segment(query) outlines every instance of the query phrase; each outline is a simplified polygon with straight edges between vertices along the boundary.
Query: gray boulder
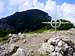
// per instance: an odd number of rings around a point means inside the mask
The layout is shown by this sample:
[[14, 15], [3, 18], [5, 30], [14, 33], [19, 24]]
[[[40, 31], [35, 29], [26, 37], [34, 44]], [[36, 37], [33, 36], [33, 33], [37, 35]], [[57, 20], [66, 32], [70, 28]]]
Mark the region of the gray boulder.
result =
[[11, 56], [26, 56], [26, 53], [24, 49], [20, 48], [18, 48], [16, 52], [17, 53], [15, 53]]
[[48, 40], [48, 42], [43, 43], [40, 49], [39, 50], [40, 53], [44, 54], [48, 54], [50, 56], [74, 56], [75, 51], [75, 47], [73, 42], [70, 40], [69, 39], [65, 40], [61, 38], [55, 37], [57, 38], [52, 38]]

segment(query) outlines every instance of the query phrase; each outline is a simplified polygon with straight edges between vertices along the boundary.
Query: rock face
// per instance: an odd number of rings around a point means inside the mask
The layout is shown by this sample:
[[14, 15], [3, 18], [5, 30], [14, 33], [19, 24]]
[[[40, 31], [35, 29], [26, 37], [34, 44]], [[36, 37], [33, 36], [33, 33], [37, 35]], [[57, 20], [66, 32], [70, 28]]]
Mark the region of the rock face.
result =
[[3, 44], [5, 45], [0, 46], [0, 56], [6, 56], [4, 55], [8, 56], [8, 51], [7, 44]]
[[5, 44], [1, 46], [0, 47], [0, 56], [11, 56], [14, 52], [15, 54], [16, 50], [20, 47], [14, 45], [8, 46], [10, 44]]
[[[75, 30], [71, 29], [73, 30], [66, 32], [66, 31], [61, 33], [60, 31], [60, 34], [62, 35], [59, 35], [60, 37], [61, 38], [57, 37], [56, 38], [52, 37], [54, 35], [52, 34], [54, 33], [46, 33], [40, 34], [28, 35], [30, 34], [26, 35], [21, 33], [15, 34], [9, 34], [9, 39], [7, 43], [1, 44], [0, 42], [0, 56], [41, 56], [38, 54], [43, 53], [41, 54], [46, 54], [48, 56], [75, 56], [75, 45], [74, 47], [75, 39]], [[69, 39], [68, 36], [66, 37], [67, 34], [69, 34]], [[41, 47], [40, 48], [40, 43], [42, 43]], [[39, 50], [40, 53], [38, 53], [38, 48]], [[48, 37], [50, 38], [48, 38], [46, 37]], [[51, 37], [50, 39], [51, 36], [52, 38]]]
[[[13, 44], [16, 43], [17, 41], [21, 39], [25, 39], [24, 37], [25, 37], [24, 34], [21, 33], [18, 33], [18, 34], [9, 34], [9, 39], [8, 42], [2, 45], [0, 45], [0, 56], [11, 56], [12, 54], [13, 56], [24, 56], [24, 52], [27, 52], [19, 47], [18, 45]], [[15, 53], [15, 54], [14, 53]], [[19, 53], [20, 53], [20, 54]], [[13, 54], [14, 54], [14, 55]]]
[[19, 46], [13, 45], [12, 45], [8, 47], [8, 45], [4, 45], [0, 46], [0, 56], [28, 56], [29, 54], [28, 50], [20, 48]]
[[40, 53], [49, 55], [50, 56], [75, 56], [73, 55], [75, 51], [75, 49], [74, 45], [71, 40], [67, 39], [64, 39], [56, 37], [57, 38], [50, 38], [47, 42], [43, 43], [42, 44], [41, 48], [39, 49]]
[[15, 54], [11, 55], [14, 56], [26, 56], [26, 53], [24, 49], [20, 48], [18, 48]]
[[25, 35], [21, 33], [17, 33], [19, 34], [9, 34], [10, 39], [9, 37], [9, 43], [13, 43], [16, 42], [20, 39], [24, 39], [25, 37]]

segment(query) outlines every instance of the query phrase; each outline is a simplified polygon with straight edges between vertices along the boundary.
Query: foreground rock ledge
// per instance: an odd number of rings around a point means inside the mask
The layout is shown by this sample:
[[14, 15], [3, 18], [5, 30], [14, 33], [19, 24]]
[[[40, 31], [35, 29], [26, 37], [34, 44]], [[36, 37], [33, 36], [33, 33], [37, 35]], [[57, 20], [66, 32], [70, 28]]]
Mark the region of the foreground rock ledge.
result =
[[0, 56], [25, 56], [29, 54], [25, 52], [27, 52], [27, 50], [25, 49], [20, 48], [17, 44], [16, 46], [15, 43], [20, 39], [24, 39], [24, 35], [20, 33], [18, 34], [9, 34], [9, 37], [8, 42], [4, 43], [6, 44], [1, 44], [0, 47]]
[[[38, 56], [44, 56], [39, 54], [41, 53], [42, 54], [46, 54], [48, 56], [75, 56], [75, 46], [74, 45], [75, 41], [75, 37], [74, 39], [75, 35], [75, 30], [72, 30], [65, 33], [63, 32], [61, 33], [64, 33], [59, 36], [63, 38], [57, 38], [59, 37], [54, 38], [52, 36], [55, 34], [49, 35], [52, 33], [46, 33], [48, 34], [43, 33], [42, 36], [39, 36], [37, 38], [35, 38], [36, 39], [39, 37], [42, 37], [42, 38], [39, 38], [39, 39], [43, 40], [41, 39], [43, 38], [43, 34], [45, 38], [44, 40], [45, 40], [44, 44], [43, 42], [41, 46], [39, 50], [39, 47], [36, 49], [37, 50], [32, 50], [32, 47], [31, 49], [29, 48], [25, 48], [27, 47], [21, 46], [21, 45], [25, 44], [23, 45], [27, 45], [24, 43], [29, 43], [27, 42], [31, 40], [26, 39], [27, 36], [23, 34], [19, 33], [20, 34], [9, 34], [9, 38], [7, 43], [1, 44], [0, 45], [0, 56], [37, 56], [37, 54], [35, 55], [36, 52], [34, 51], [38, 51], [38, 48], [40, 53], [38, 53]], [[66, 39], [66, 34], [65, 36], [66, 33], [70, 34], [72, 35], [68, 38], [70, 39]], [[22, 42], [20, 43], [22, 44], [20, 45], [18, 44], [14, 44], [16, 43], [19, 42], [19, 43]], [[46, 38], [51, 36], [53, 38], [47, 39], [49, 38]], [[40, 44], [42, 41], [40, 42], [39, 45], [40, 47]], [[34, 35], [34, 37], [37, 37], [35, 35]], [[29, 35], [28, 37], [30, 37]], [[48, 36], [45, 36], [46, 35]]]
[[67, 39], [63, 39], [58, 37], [54, 38], [51, 38], [47, 41], [43, 43], [42, 44], [41, 49], [40, 47], [39, 51], [41, 54], [45, 54], [49, 56], [75, 56], [75, 48], [74, 44], [71, 40]]

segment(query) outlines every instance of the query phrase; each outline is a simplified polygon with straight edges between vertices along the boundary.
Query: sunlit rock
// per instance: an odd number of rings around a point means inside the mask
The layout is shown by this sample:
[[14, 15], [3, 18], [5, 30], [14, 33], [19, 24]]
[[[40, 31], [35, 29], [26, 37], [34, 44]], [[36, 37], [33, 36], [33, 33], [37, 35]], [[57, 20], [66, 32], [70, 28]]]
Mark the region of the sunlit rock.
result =
[[20, 39], [19, 38], [17, 35], [13, 34], [13, 36], [9, 38], [11, 44], [12, 43], [16, 42]]
[[27, 41], [27, 39], [25, 39], [21, 42], [26, 43]]
[[18, 32], [18, 36], [20, 39], [24, 39], [25, 38], [25, 34], [23, 34], [20, 32], [19, 34]]
[[13, 35], [11, 33], [7, 36], [11, 37]]
[[55, 51], [50, 54], [48, 55], [51, 56], [56, 56], [57, 55]]
[[14, 56], [26, 56], [25, 50], [21, 48], [18, 48], [15, 54], [11, 55]]
[[56, 51], [56, 56], [63, 56], [61, 53], [57, 52]]
[[60, 52], [62, 49], [62, 47], [56, 46], [55, 49], [56, 52]]
[[[42, 44], [41, 48], [39, 48], [43, 50], [42, 53], [45, 53], [49, 55], [50, 56], [73, 56], [75, 54], [73, 54], [75, 51], [74, 43], [72, 43], [72, 41], [68, 39], [68, 41], [66, 38], [66, 40], [56, 37], [58, 38], [52, 38], [48, 40], [48, 42]], [[41, 50], [40, 51], [41, 53]]]
[[20, 32], [18, 33], [19, 37], [22, 33]]
[[60, 47], [64, 45], [65, 44], [64, 41], [60, 40], [57, 45]]

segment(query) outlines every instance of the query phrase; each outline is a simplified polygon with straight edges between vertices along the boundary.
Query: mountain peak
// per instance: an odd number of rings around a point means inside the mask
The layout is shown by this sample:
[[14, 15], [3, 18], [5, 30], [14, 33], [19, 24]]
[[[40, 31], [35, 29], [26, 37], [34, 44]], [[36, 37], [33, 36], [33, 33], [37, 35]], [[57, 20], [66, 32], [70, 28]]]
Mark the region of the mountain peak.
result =
[[41, 28], [43, 25], [41, 22], [46, 21], [50, 21], [51, 20], [51, 16], [47, 15], [49, 14], [41, 10], [37, 9], [33, 9], [24, 11], [20, 12], [17, 12], [12, 15], [9, 16], [5, 18], [1, 19], [1, 21], [4, 21], [0, 23], [4, 23], [2, 27], [3, 29], [4, 27], [4, 25], [6, 29], [7, 28], [9, 27], [6, 27], [5, 24], [6, 26], [6, 24], [10, 26], [9, 29], [11, 27], [15, 29], [17, 32], [30, 31], [31, 29], [31, 31], [35, 29]]

